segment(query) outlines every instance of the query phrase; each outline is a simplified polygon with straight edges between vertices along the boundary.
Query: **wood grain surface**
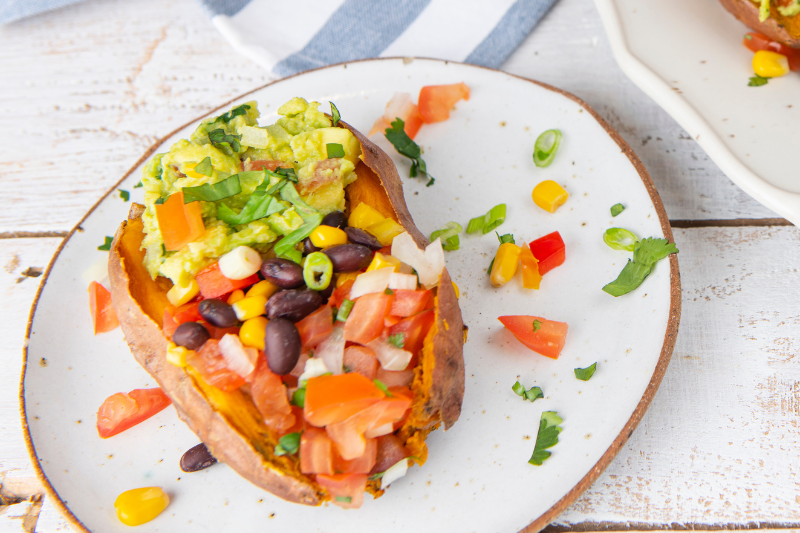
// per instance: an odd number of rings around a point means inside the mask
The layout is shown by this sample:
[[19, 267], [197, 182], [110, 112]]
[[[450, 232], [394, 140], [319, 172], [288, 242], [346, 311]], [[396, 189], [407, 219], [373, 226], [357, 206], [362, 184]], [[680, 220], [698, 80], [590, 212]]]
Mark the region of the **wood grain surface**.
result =
[[[644, 419], [616, 460], [587, 492], [549, 528], [554, 531], [685, 529], [800, 529], [800, 357], [800, 300], [795, 296], [800, 282], [800, 231], [754, 201], [732, 184], [675, 122], [625, 78], [614, 61], [592, 0], [560, 0], [502, 69], [558, 86], [584, 99], [615, 127], [641, 158], [653, 178], [675, 227], [683, 285], [683, 316], [677, 345], [663, 384]], [[42, 502], [20, 431], [17, 396], [23, 334], [28, 312], [40, 278], [35, 277], [49, 260], [64, 235], [155, 139], [228, 99], [270, 81], [270, 75], [233, 51], [193, 0], [91, 0], [0, 28], [0, 123], [6, 133], [0, 163], [0, 288], [4, 298], [0, 313], [0, 352], [6, 371], [0, 373], [0, 531], [69, 531], [67, 524], [45, 498]]]

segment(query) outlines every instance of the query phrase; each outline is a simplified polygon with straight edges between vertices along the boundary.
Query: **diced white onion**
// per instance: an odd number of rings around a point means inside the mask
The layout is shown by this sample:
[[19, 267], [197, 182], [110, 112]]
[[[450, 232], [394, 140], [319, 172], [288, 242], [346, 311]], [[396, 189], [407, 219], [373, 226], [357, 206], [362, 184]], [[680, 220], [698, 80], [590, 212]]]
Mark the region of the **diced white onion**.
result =
[[413, 267], [417, 272], [420, 283], [427, 289], [435, 287], [438, 283], [445, 266], [443, 250], [439, 238], [426, 247], [425, 251], [419, 249], [411, 236], [406, 232], [395, 237], [393, 241], [391, 255]]
[[298, 383], [303, 384], [312, 378], [321, 376], [330, 372], [327, 367], [324, 361], [321, 359], [314, 357], [307, 360], [305, 365], [305, 369], [302, 375], [298, 379]]
[[405, 274], [394, 272], [392, 272], [389, 279], [389, 288], [395, 290], [415, 290], [417, 287], [417, 277], [412, 274]]
[[239, 280], [244, 279], [258, 272], [261, 266], [262, 260], [260, 254], [255, 250], [246, 246], [240, 246], [218, 258], [220, 271], [226, 278], [233, 280]]
[[397, 347], [387, 342], [386, 338], [377, 338], [366, 345], [375, 352], [383, 370], [401, 371], [406, 369], [412, 357], [411, 352], [405, 350]]
[[107, 285], [108, 269], [109, 253], [101, 253], [102, 257], [98, 258], [93, 264], [82, 273], [82, 277], [88, 287], [93, 281], [103, 285]]
[[386, 435], [390, 434], [394, 431], [394, 427], [392, 423], [388, 423], [383, 425], [376, 428], [372, 428], [368, 429], [365, 433], [365, 438], [375, 438]]
[[414, 378], [414, 370], [412, 369], [400, 371], [389, 371], [379, 367], [376, 374], [376, 378], [384, 383], [387, 387], [398, 386], [410, 386]]
[[405, 476], [408, 469], [408, 459], [404, 458], [394, 465], [385, 471], [381, 479], [381, 488], [386, 488], [393, 482]]
[[218, 347], [226, 363], [227, 368], [236, 373], [242, 377], [246, 377], [253, 372], [258, 355], [258, 350], [251, 347], [245, 347], [241, 342], [238, 336], [234, 334], [225, 334], [219, 342]]
[[244, 146], [253, 147], [259, 149], [264, 149], [268, 147], [269, 143], [269, 136], [266, 129], [244, 125], [239, 128], [239, 132], [242, 136], [240, 143]]
[[394, 272], [393, 266], [374, 270], [360, 274], [355, 280], [350, 292], [350, 299], [354, 299], [366, 294], [384, 292], [387, 288], [389, 284], [390, 275]]

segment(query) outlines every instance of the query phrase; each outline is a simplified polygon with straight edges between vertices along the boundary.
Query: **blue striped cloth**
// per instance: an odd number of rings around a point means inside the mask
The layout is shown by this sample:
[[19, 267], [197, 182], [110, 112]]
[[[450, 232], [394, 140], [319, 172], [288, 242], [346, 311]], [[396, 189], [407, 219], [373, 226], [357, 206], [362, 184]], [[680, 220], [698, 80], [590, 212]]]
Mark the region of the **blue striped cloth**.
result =
[[[279, 77], [335, 63], [374, 57], [409, 56], [432, 57], [498, 68], [520, 44], [556, 0], [303, 0], [299, 1], [255, 0], [198, 0], [211, 16], [214, 24], [234, 48]], [[83, 0], [6, 0], [0, 7], [0, 24], [20, 19], [34, 14]]]

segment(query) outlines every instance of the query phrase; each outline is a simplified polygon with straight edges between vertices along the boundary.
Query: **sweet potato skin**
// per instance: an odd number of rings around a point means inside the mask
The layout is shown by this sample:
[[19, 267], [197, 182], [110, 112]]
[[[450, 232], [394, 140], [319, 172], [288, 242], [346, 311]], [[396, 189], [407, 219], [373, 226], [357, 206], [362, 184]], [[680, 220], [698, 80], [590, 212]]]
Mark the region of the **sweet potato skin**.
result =
[[768, 37], [773, 40], [795, 48], [800, 48], [800, 15], [790, 18], [782, 17], [773, 4], [770, 17], [761, 23], [759, 19], [759, 6], [748, 0], [719, 0], [723, 7], [749, 28]]

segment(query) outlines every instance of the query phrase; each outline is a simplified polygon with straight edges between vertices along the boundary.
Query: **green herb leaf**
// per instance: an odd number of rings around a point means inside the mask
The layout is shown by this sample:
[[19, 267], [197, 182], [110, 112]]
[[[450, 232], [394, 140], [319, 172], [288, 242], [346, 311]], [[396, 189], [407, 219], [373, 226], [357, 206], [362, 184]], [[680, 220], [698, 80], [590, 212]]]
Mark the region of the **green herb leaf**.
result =
[[616, 217], [617, 216], [625, 210], [625, 208], [621, 203], [617, 203], [610, 208], [610, 210], [612, 217]]
[[332, 126], [335, 128], [341, 119], [340, 113], [338, 109], [333, 102], [328, 102], [330, 103], [332, 122]]
[[296, 172], [294, 168], [286, 168], [278, 167], [274, 172], [268, 171], [266, 172], [271, 175], [282, 177], [297, 184], [298, 178]]
[[387, 342], [400, 349], [404, 348], [405, 334], [401, 332], [401, 333], [392, 334], [387, 338]]
[[214, 184], [207, 183], [196, 187], [183, 187], [182, 189], [184, 196], [184, 205], [196, 201], [205, 201], [214, 202], [238, 194], [242, 191], [238, 174], [236, 174]]
[[479, 231], [483, 228], [485, 220], [485, 215], [477, 217], [470, 219], [470, 220], [467, 226], [466, 233], [468, 234], [475, 233]]
[[459, 249], [460, 241], [458, 234], [463, 230], [462, 226], [456, 222], [447, 222], [441, 229], [431, 232], [430, 241], [432, 242], [439, 238], [441, 239], [443, 249], [452, 251]]
[[347, 503], [351, 503], [352, 501], [352, 497], [348, 496], [336, 496], [335, 499], [335, 501]]
[[[318, 212], [304, 201], [303, 201], [296, 189], [292, 183], [287, 182], [280, 190], [280, 195], [282, 199], [308, 212]], [[302, 215], [302, 212], [298, 211]]]
[[98, 250], [103, 251], [110, 251], [111, 245], [113, 241], [113, 237], [107, 236], [106, 235], [104, 244], [101, 245], [97, 247]]
[[633, 251], [636, 243], [640, 239], [632, 232], [623, 228], [609, 228], [604, 232], [603, 239], [606, 244], [614, 250]]
[[[293, 249], [295, 245], [309, 236], [314, 229], [321, 224], [323, 216], [317, 212], [301, 215], [305, 221], [300, 227], [282, 238], [273, 248], [277, 256], [286, 256], [299, 263], [300, 261], [294, 258], [295, 254], [291, 253], [291, 251], [297, 252], [302, 259], [302, 254], [297, 250]], [[284, 187], [283, 191], [288, 187]]]
[[164, 204], [168, 197], [159, 197], [159, 198], [155, 200], [154, 204], [156, 205], [160, 205]]
[[384, 294], [389, 295], [394, 295], [394, 291], [392, 289], [388, 288], [386, 290], [385, 288]]
[[426, 186], [431, 186], [435, 181], [433, 177], [428, 174], [425, 161], [421, 157], [421, 151], [419, 147], [404, 131], [404, 121], [397, 117], [391, 124], [391, 128], [385, 129], [385, 136], [401, 155], [405, 156], [412, 160], [412, 164], [409, 175], [411, 177], [416, 177], [418, 170], [427, 175], [430, 179]]
[[511, 242], [509, 243], [515, 244], [515, 240], [513, 236], [513, 234], [506, 234], [501, 236], [498, 232], [495, 232], [501, 245], [507, 243]]
[[280, 438], [277, 446], [275, 447], [274, 452], [276, 456], [291, 455], [297, 453], [300, 443], [301, 433], [295, 432], [286, 435]]
[[527, 390], [525, 388], [518, 380], [512, 387], [512, 390], [524, 400], [528, 400], [532, 402], [540, 398], [543, 398], [543, 393], [541, 388], [537, 386], [534, 386]]
[[495, 229], [505, 221], [506, 213], [506, 204], [499, 204], [495, 206], [486, 214], [483, 229], [483, 234], [486, 234]]
[[167, 252], [166, 248], [164, 243], [162, 241], [161, 245], [162, 255], [166, 256]]
[[532, 324], [533, 332], [536, 332], [540, 330], [541, 326], [541, 322], [537, 319], [535, 319]]
[[248, 104], [243, 104], [222, 115], [218, 116], [214, 121], [221, 121], [227, 123], [234, 118], [241, 115], [245, 115], [247, 110], [251, 108]]
[[266, 217], [276, 212], [281, 212], [285, 206], [263, 191], [254, 191], [242, 210], [237, 214], [224, 203], [220, 203], [217, 208], [217, 218], [232, 226], [246, 224], [255, 220]]
[[386, 397], [393, 397], [393, 394], [389, 390], [387, 385], [380, 380], [376, 379], [373, 380], [373, 381], [377, 388], [378, 388], [388, 396]]
[[588, 367], [582, 369], [580, 368], [575, 368], [574, 370], [575, 376], [578, 380], [587, 381], [592, 377], [596, 370], [597, 362]]
[[120, 197], [124, 202], [128, 202], [130, 198], [130, 194], [128, 190], [118, 189], [120, 196]]
[[213, 175], [213, 166], [210, 157], [206, 157], [199, 163], [193, 168], [193, 171], [209, 177]]
[[534, 147], [533, 160], [536, 166], [543, 168], [549, 166], [554, 159], [560, 145], [562, 134], [560, 130], [556, 129], [551, 129], [540, 134], [535, 143]]
[[296, 389], [292, 395], [291, 404], [302, 408], [304, 407], [306, 388], [303, 387]]
[[142, 188], [143, 186], [143, 185], [142, 181], [139, 181], [138, 183], [133, 186], [133, 188]]
[[347, 319], [354, 305], [354, 302], [350, 300], [344, 300], [341, 305], [336, 315], [336, 320], [338, 321], [345, 322]]
[[667, 239], [650, 237], [637, 242], [634, 250], [633, 261], [639, 263], [652, 265], [671, 254], [676, 253], [679, 251], [674, 243], [670, 243]]
[[634, 248], [633, 259], [628, 261], [617, 279], [604, 286], [602, 290], [616, 297], [629, 293], [640, 285], [649, 274], [655, 263], [673, 253], [678, 253], [677, 247], [665, 239], [657, 238], [646, 238], [636, 243]]
[[239, 142], [241, 139], [241, 135], [226, 134], [223, 129], [219, 128], [211, 131], [208, 133], [208, 137], [213, 146], [217, 147], [228, 155], [232, 155], [233, 152], [239, 152], [241, 147]]
[[768, 83], [769, 79], [758, 75], [749, 78], [748, 86], [753, 87], [757, 87], [765, 85]]
[[490, 274], [491, 274], [492, 269], [495, 259], [494, 257], [493, 257], [487, 270], [487, 273]]
[[533, 465], [540, 466], [547, 459], [551, 456], [551, 452], [545, 450], [551, 447], [558, 443], [558, 437], [562, 429], [559, 425], [563, 422], [562, 418], [554, 411], [545, 411], [541, 415], [537, 438], [532, 456], [528, 462]]
[[329, 159], [334, 158], [344, 158], [346, 154], [345, 153], [344, 148], [341, 144], [335, 143], [327, 143], [326, 146], [327, 156]]
[[749, 33], [744, 36], [744, 38], [747, 40], [752, 40], [752, 35], [749, 34]]

